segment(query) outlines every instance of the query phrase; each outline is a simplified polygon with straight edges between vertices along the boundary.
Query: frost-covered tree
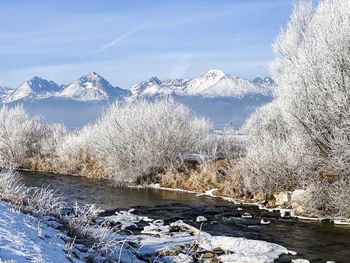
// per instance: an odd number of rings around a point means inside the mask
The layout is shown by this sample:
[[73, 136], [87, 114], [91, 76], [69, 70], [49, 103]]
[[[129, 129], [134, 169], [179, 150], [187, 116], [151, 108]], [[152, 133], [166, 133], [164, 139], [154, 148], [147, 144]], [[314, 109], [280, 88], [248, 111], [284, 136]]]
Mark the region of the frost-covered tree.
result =
[[[304, 133], [305, 138], [311, 139], [326, 163], [333, 158], [339, 160], [339, 153], [344, 151], [344, 147], [349, 141], [350, 121], [350, 7], [350, 2], [341, 0], [323, 0], [318, 4], [317, 8], [313, 8], [310, 1], [302, 1], [295, 8], [288, 26], [280, 35], [274, 45], [277, 55], [273, 68], [279, 87], [278, 97], [282, 102], [282, 109], [294, 129]], [[344, 159], [344, 164], [349, 161]]]
[[308, 197], [305, 201], [306, 210], [326, 214], [343, 214], [340, 201], [347, 204], [350, 202], [350, 197], [345, 194], [349, 192], [350, 132], [350, 1], [336, 0], [320, 0], [317, 7], [313, 7], [311, 1], [300, 1], [295, 7], [286, 29], [282, 31], [274, 43], [274, 47], [277, 56], [272, 66], [273, 73], [278, 85], [277, 99], [272, 103], [258, 110], [250, 119], [247, 124], [249, 132], [249, 141], [247, 149], [247, 156], [242, 162], [243, 171], [247, 172], [245, 184], [260, 191], [273, 192], [291, 189], [296, 186], [302, 186], [307, 189]]
[[118, 183], [153, 180], [151, 178], [177, 162], [181, 159], [183, 154], [192, 153], [200, 151], [201, 147], [205, 144], [211, 128], [210, 124], [206, 120], [196, 117], [187, 107], [168, 99], [153, 102], [143, 101], [139, 101], [127, 103], [116, 103], [110, 106], [109, 108], [93, 128], [91, 140], [95, 154], [103, 165]]

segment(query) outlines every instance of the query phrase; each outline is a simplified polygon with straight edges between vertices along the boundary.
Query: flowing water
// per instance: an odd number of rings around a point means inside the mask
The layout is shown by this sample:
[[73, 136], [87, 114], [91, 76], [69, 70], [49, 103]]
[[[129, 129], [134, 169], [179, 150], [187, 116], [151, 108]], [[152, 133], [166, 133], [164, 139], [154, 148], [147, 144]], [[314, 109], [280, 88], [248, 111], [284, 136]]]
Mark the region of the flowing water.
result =
[[[115, 210], [135, 208], [135, 214], [148, 216], [155, 219], [163, 219], [166, 223], [182, 220], [196, 226], [195, 219], [198, 215], [203, 215], [209, 220], [202, 228], [210, 234], [232, 236], [263, 240], [279, 244], [298, 253], [295, 258], [302, 258], [307, 259], [311, 262], [322, 262], [331, 261], [349, 263], [350, 259], [350, 226], [335, 226], [328, 223], [312, 222], [293, 219], [281, 219], [278, 212], [269, 212], [252, 205], [237, 205], [217, 198], [207, 197], [198, 197], [190, 193], [152, 189], [117, 188], [109, 185], [109, 181], [80, 177], [38, 173], [22, 172], [24, 183], [29, 186], [45, 186], [50, 185], [52, 189], [57, 189], [68, 204], [79, 203], [94, 203], [111, 213]], [[246, 212], [252, 214], [253, 218], [245, 219], [240, 216]], [[260, 219], [272, 221], [269, 225], [260, 225]], [[290, 257], [283, 257], [277, 262], [290, 262]], [[237, 210], [238, 206], [244, 210]]]

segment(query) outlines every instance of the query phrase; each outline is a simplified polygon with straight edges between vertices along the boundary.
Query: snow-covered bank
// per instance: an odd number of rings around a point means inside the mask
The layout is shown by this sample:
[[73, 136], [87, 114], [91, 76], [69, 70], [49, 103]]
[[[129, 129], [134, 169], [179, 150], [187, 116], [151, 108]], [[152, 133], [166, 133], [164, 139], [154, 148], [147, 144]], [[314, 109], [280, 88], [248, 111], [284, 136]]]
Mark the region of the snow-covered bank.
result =
[[62, 233], [58, 230], [48, 226], [36, 218], [22, 213], [16, 210], [2, 201], [0, 201], [0, 260], [15, 260], [15, 262], [69, 262], [64, 249], [65, 242], [60, 237]]
[[[224, 262], [272, 262], [281, 255], [290, 253], [287, 249], [279, 245], [262, 241], [231, 237], [212, 236], [180, 221], [167, 225], [160, 220], [153, 220], [146, 217], [138, 217], [130, 212], [118, 212], [115, 216], [100, 218], [104, 220], [108, 219], [116, 225], [120, 225], [119, 229], [137, 226], [141, 221], [148, 223], [142, 229], [141, 233], [136, 235], [124, 234], [118, 234], [118, 241], [110, 259], [113, 262], [132, 262], [146, 262], [150, 260], [158, 262], [192, 262], [195, 257], [201, 257], [209, 262], [210, 259], [216, 258]], [[83, 262], [95, 252], [81, 244], [74, 244], [64, 231], [54, 228], [61, 224], [56, 221], [48, 221], [47, 217], [39, 218], [17, 211], [11, 206], [0, 200], [0, 260], [14, 260], [18, 262]], [[119, 232], [118, 228], [114, 230]]]

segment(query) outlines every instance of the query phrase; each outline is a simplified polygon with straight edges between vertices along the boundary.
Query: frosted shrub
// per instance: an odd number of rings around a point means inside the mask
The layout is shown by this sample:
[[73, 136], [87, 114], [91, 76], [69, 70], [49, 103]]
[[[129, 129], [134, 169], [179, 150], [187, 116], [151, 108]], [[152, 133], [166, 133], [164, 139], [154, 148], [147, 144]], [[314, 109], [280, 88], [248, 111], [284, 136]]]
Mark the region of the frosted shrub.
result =
[[11, 170], [4, 170], [0, 172], [0, 197], [4, 199], [8, 200], [17, 205], [22, 205], [23, 201], [26, 196], [26, 189], [22, 182], [21, 181], [21, 177], [16, 173]]
[[140, 101], [125, 104], [117, 103], [113, 104], [96, 124], [93, 129], [93, 139], [94, 151], [97, 157], [113, 178], [118, 183], [130, 183], [150, 181], [154, 180], [154, 177], [163, 172], [171, 165], [176, 165], [181, 160], [181, 156], [188, 153], [200, 152], [209, 134], [211, 127], [206, 120], [194, 116], [188, 108], [171, 100], [166, 99], [154, 102]]
[[320, 216], [345, 217], [350, 218], [350, 179], [345, 177], [340, 178], [334, 178], [331, 180], [320, 179], [309, 184], [306, 191], [306, 194], [301, 204], [307, 213], [313, 216]]
[[27, 202], [32, 211], [33, 212], [40, 216], [45, 215], [60, 215], [60, 213], [65, 204], [57, 193], [58, 192], [51, 189], [48, 187], [44, 187], [36, 188], [38, 187], [34, 187], [32, 188], [28, 188], [27, 191]]
[[299, 139], [301, 135], [293, 131], [285, 119], [280, 107], [280, 102], [276, 101], [260, 108], [252, 115], [243, 128], [246, 133], [248, 133], [246, 155], [240, 164], [241, 170], [244, 174], [243, 178], [244, 188], [253, 193], [262, 193], [271, 194], [285, 190], [290, 190], [302, 183], [304, 175], [311, 171], [316, 163], [307, 161], [314, 157], [311, 146], [307, 144], [309, 142]]
[[2, 166], [9, 167], [16, 167], [37, 170], [53, 170], [53, 163], [56, 158], [55, 152], [57, 147], [61, 142], [62, 137], [66, 132], [64, 128], [60, 125], [48, 125], [38, 119], [29, 117], [21, 105], [10, 108], [6, 106], [2, 106], [0, 109], [0, 162]]
[[58, 124], [50, 125], [44, 124], [46, 125], [41, 125], [41, 131], [42, 135], [40, 141], [38, 145], [35, 153], [30, 159], [31, 163], [29, 168], [33, 170], [46, 171], [56, 171], [57, 169], [56, 163], [58, 158], [57, 150], [60, 145], [62, 145], [64, 137], [68, 134], [64, 126]]
[[22, 106], [18, 106], [11, 108], [3, 105], [0, 109], [0, 160], [3, 166], [14, 166], [29, 167], [29, 158], [30, 158], [39, 153], [41, 140], [44, 135], [44, 127], [43, 123], [36, 119], [32, 119], [27, 115]]
[[343, 177], [333, 183], [332, 183], [329, 189], [330, 207], [331, 210], [333, 215], [341, 217], [345, 217], [350, 218], [350, 178], [348, 177]]
[[94, 160], [93, 159], [91, 150], [93, 142], [90, 136], [91, 131], [91, 127], [88, 126], [79, 131], [67, 134], [63, 137], [61, 142], [58, 146], [56, 150], [57, 158], [55, 163], [56, 171], [65, 174], [71, 174], [88, 175], [93, 177], [100, 177], [98, 176], [94, 176], [94, 169], [87, 170]]

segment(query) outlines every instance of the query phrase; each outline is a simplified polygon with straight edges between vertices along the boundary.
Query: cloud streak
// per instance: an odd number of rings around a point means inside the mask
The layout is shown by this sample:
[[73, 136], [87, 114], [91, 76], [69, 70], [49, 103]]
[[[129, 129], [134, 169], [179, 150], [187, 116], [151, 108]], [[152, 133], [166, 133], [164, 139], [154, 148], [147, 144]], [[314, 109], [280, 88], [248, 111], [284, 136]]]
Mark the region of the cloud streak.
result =
[[102, 46], [96, 50], [96, 53], [100, 53], [105, 51], [110, 48], [116, 45], [136, 32], [144, 28], [146, 26], [142, 26], [140, 25], [138, 26], [137, 26], [124, 33], [110, 42]]

